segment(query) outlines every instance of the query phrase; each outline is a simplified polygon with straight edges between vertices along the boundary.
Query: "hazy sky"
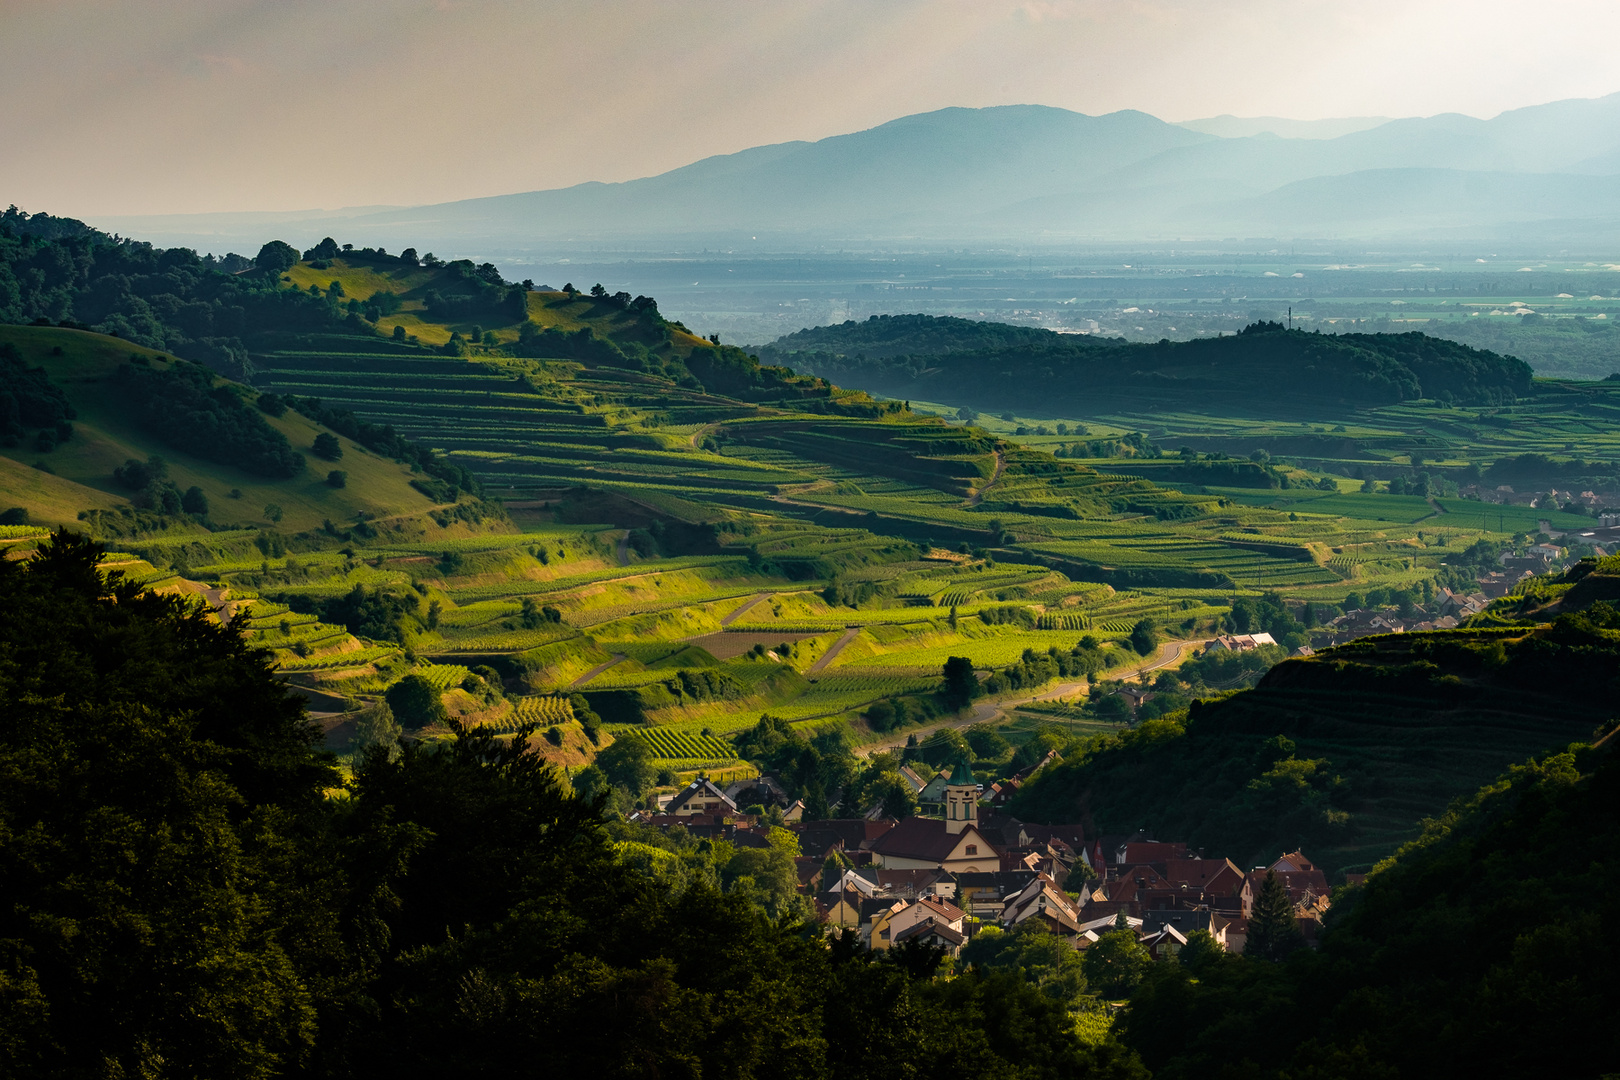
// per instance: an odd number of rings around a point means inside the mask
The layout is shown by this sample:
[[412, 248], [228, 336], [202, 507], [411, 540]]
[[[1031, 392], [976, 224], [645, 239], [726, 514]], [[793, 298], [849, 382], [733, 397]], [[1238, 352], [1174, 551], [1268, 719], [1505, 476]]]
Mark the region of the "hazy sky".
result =
[[1485, 117], [1513, 107], [1620, 91], [1620, 5], [1611, 0], [1566, 0], [1558, 5], [1490, 0], [836, 0], [502, 2], [498, 0], [0, 0], [0, 202], [74, 216], [420, 203], [641, 176], [756, 144], [830, 136], [939, 107], [1039, 102], [1094, 114], [1132, 107], [1172, 120], [1228, 113], [1302, 118], [1459, 112]]

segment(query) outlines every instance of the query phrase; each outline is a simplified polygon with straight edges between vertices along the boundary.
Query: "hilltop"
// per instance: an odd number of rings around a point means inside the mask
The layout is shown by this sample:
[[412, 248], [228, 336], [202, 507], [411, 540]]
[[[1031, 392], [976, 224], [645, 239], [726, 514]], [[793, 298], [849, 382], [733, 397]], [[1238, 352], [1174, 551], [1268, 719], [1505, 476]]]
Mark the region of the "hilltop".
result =
[[1126, 344], [1087, 336], [953, 318], [905, 314], [800, 331], [759, 350], [762, 357], [878, 394], [997, 409], [1035, 410], [1060, 415], [1126, 403], [1137, 408], [1158, 405], [1211, 412], [1285, 414], [1302, 407], [1349, 409], [1427, 398], [1448, 402], [1485, 404], [1510, 402], [1529, 391], [1532, 371], [1523, 361], [1421, 334], [1327, 334], [1291, 330], [1272, 322], [1257, 322], [1236, 335], [1191, 341]]

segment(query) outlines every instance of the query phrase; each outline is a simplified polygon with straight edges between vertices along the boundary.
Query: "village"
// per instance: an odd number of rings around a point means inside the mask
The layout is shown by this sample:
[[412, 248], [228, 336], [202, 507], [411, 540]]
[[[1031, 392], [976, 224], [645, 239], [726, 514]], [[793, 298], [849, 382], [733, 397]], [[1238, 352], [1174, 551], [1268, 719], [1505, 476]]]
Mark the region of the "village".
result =
[[912, 942], [937, 948], [953, 959], [980, 933], [1038, 926], [1082, 952], [1111, 932], [1128, 929], [1153, 959], [1172, 960], [1199, 930], [1229, 952], [1243, 953], [1254, 908], [1269, 876], [1285, 889], [1302, 943], [1314, 947], [1331, 901], [1328, 878], [1302, 851], [1284, 852], [1264, 865], [1243, 869], [1228, 858], [1142, 835], [1094, 835], [1078, 824], [1048, 826], [1019, 821], [1001, 807], [1020, 784], [1054, 760], [1052, 754], [1017, 777], [985, 788], [962, 762], [937, 771], [902, 765], [900, 775], [914, 788], [920, 812], [897, 822], [876, 806], [860, 817], [803, 821], [803, 801], [790, 801], [770, 775], [738, 781], [724, 788], [700, 776], [656, 810], [636, 813], [633, 822], [744, 847], [769, 847], [772, 826], [739, 808], [739, 801], [766, 799], [798, 842], [798, 890], [813, 903], [817, 921], [879, 953]]

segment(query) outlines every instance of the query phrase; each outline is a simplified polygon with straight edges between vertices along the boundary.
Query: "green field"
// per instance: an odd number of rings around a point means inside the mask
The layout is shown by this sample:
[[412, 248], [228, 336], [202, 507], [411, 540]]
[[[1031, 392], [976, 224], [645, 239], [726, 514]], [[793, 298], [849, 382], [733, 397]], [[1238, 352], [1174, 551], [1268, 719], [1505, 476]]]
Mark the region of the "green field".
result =
[[[141, 560], [143, 579], [175, 589], [223, 586], [232, 596], [258, 596], [250, 634], [287, 675], [329, 704], [365, 702], [414, 670], [448, 693], [475, 667], [494, 666], [516, 704], [496, 725], [569, 723], [568, 693], [639, 692], [695, 672], [715, 672], [725, 693], [662, 699], [646, 732], [664, 760], [692, 767], [728, 759], [731, 735], [769, 713], [801, 725], [850, 724], [865, 738], [860, 712], [883, 698], [932, 693], [945, 659], [965, 655], [982, 672], [1094, 636], [1123, 669], [1135, 656], [1116, 644], [1145, 619], [1161, 637], [1202, 637], [1218, 630], [1234, 602], [1269, 594], [1333, 605], [1352, 592], [1420, 587], [1475, 539], [1507, 540], [1550, 516], [1556, 528], [1576, 528], [1590, 517], [1469, 501], [1438, 485], [1428, 497], [1382, 490], [1418, 457], [1447, 476], [1511, 453], [1609, 449], [1610, 389], [1550, 383], [1508, 407], [1452, 408], [1412, 402], [1296, 421], [1166, 410], [1081, 417], [1091, 439], [1143, 431], [1166, 455], [1085, 459], [1064, 435], [1015, 436], [1005, 420], [962, 425], [795, 376], [768, 390], [716, 393], [681, 373], [713, 345], [592, 298], [530, 293], [529, 322], [617, 343], [625, 362], [523, 353], [521, 319], [483, 322], [494, 343], [471, 341], [472, 323], [433, 321], [425, 303], [441, 272], [336, 261], [326, 268], [294, 267], [285, 287], [342, 285], [346, 298], [396, 293], [404, 306], [367, 328], [259, 337], [253, 351], [254, 391], [308, 399], [393, 428], [478, 477], [485, 494], [435, 505], [407, 466], [342, 439], [348, 487], [331, 489], [317, 478], [268, 483], [164, 449], [124, 420], [103, 384], [130, 347], [83, 331], [10, 327], [0, 332], [66, 387], [80, 413], [76, 436], [49, 453], [49, 473], [23, 448], [0, 455], [0, 484], [38, 521], [67, 522], [96, 509], [132, 523], [109, 541]], [[112, 467], [161, 452], [177, 485], [199, 484], [210, 500], [209, 520], [131, 519]], [[1175, 484], [1184, 442], [1194, 458], [1215, 447], [1273, 448], [1272, 489]], [[402, 610], [397, 621], [368, 622], [344, 604], [376, 594]], [[272, 423], [305, 449], [320, 428], [294, 409]], [[0, 535], [25, 550], [40, 534], [31, 524]], [[454, 331], [468, 340], [454, 356], [439, 348]]]

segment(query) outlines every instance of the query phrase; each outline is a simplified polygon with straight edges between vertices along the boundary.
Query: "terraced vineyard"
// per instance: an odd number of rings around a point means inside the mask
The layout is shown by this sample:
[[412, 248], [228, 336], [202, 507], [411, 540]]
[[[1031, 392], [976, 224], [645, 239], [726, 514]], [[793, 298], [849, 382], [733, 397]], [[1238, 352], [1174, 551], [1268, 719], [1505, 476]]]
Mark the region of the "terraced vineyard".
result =
[[427, 681], [434, 689], [442, 692], [460, 685], [463, 680], [471, 673], [467, 667], [459, 665], [427, 664], [417, 668], [415, 674]]
[[652, 750], [655, 758], [697, 762], [723, 762], [736, 760], [735, 749], [732, 743], [719, 737], [660, 727], [653, 727], [635, 731], [634, 735], [646, 742]]
[[[302, 264], [289, 274], [300, 289], [338, 282], [361, 304], [378, 288], [396, 291], [404, 307], [352, 332], [266, 334], [254, 343], [257, 389], [293, 398], [293, 410], [335, 422], [333, 408], [422, 442], [506, 501], [505, 511], [415, 472], [410, 478], [432, 505], [409, 528], [361, 514], [282, 537], [267, 522], [251, 528], [161, 530], [130, 545], [134, 571], [169, 584], [201, 578], [267, 597], [250, 606], [252, 639], [309, 688], [366, 698], [414, 669], [441, 691], [457, 687], [472, 666], [496, 668], [515, 706], [502, 725], [568, 723], [567, 693], [647, 692], [657, 705], [661, 761], [685, 766], [728, 758], [727, 735], [769, 713], [805, 726], [849, 723], [874, 700], [934, 690], [945, 658], [966, 655], [979, 670], [1017, 663], [1027, 649], [1070, 648], [1084, 635], [1116, 640], [1145, 618], [1159, 630], [1189, 636], [1214, 632], [1234, 600], [1277, 592], [1290, 601], [1334, 602], [1350, 591], [1419, 583], [1480, 532], [1524, 528], [1527, 511], [1372, 492], [1294, 465], [1289, 488], [1173, 490], [1143, 477], [1180, 466], [1168, 456], [1077, 460], [1060, 441], [1014, 440], [999, 422], [959, 425], [809, 380], [761, 371], [674, 326], [600, 298], [530, 293], [529, 320], [588, 340], [536, 334], [519, 319], [489, 328], [498, 345], [472, 341], [473, 326], [432, 320], [426, 291], [438, 270], [350, 266], [342, 257], [320, 270]], [[394, 444], [370, 428], [369, 442], [345, 433], [345, 462], [385, 464]], [[655, 685], [713, 674], [720, 694], [659, 698]], [[398, 621], [375, 623], [342, 605], [352, 597], [388, 597]], [[1099, 421], [1116, 435], [1193, 422], [1175, 415]], [[1250, 437], [1239, 421], [1212, 429]]]

